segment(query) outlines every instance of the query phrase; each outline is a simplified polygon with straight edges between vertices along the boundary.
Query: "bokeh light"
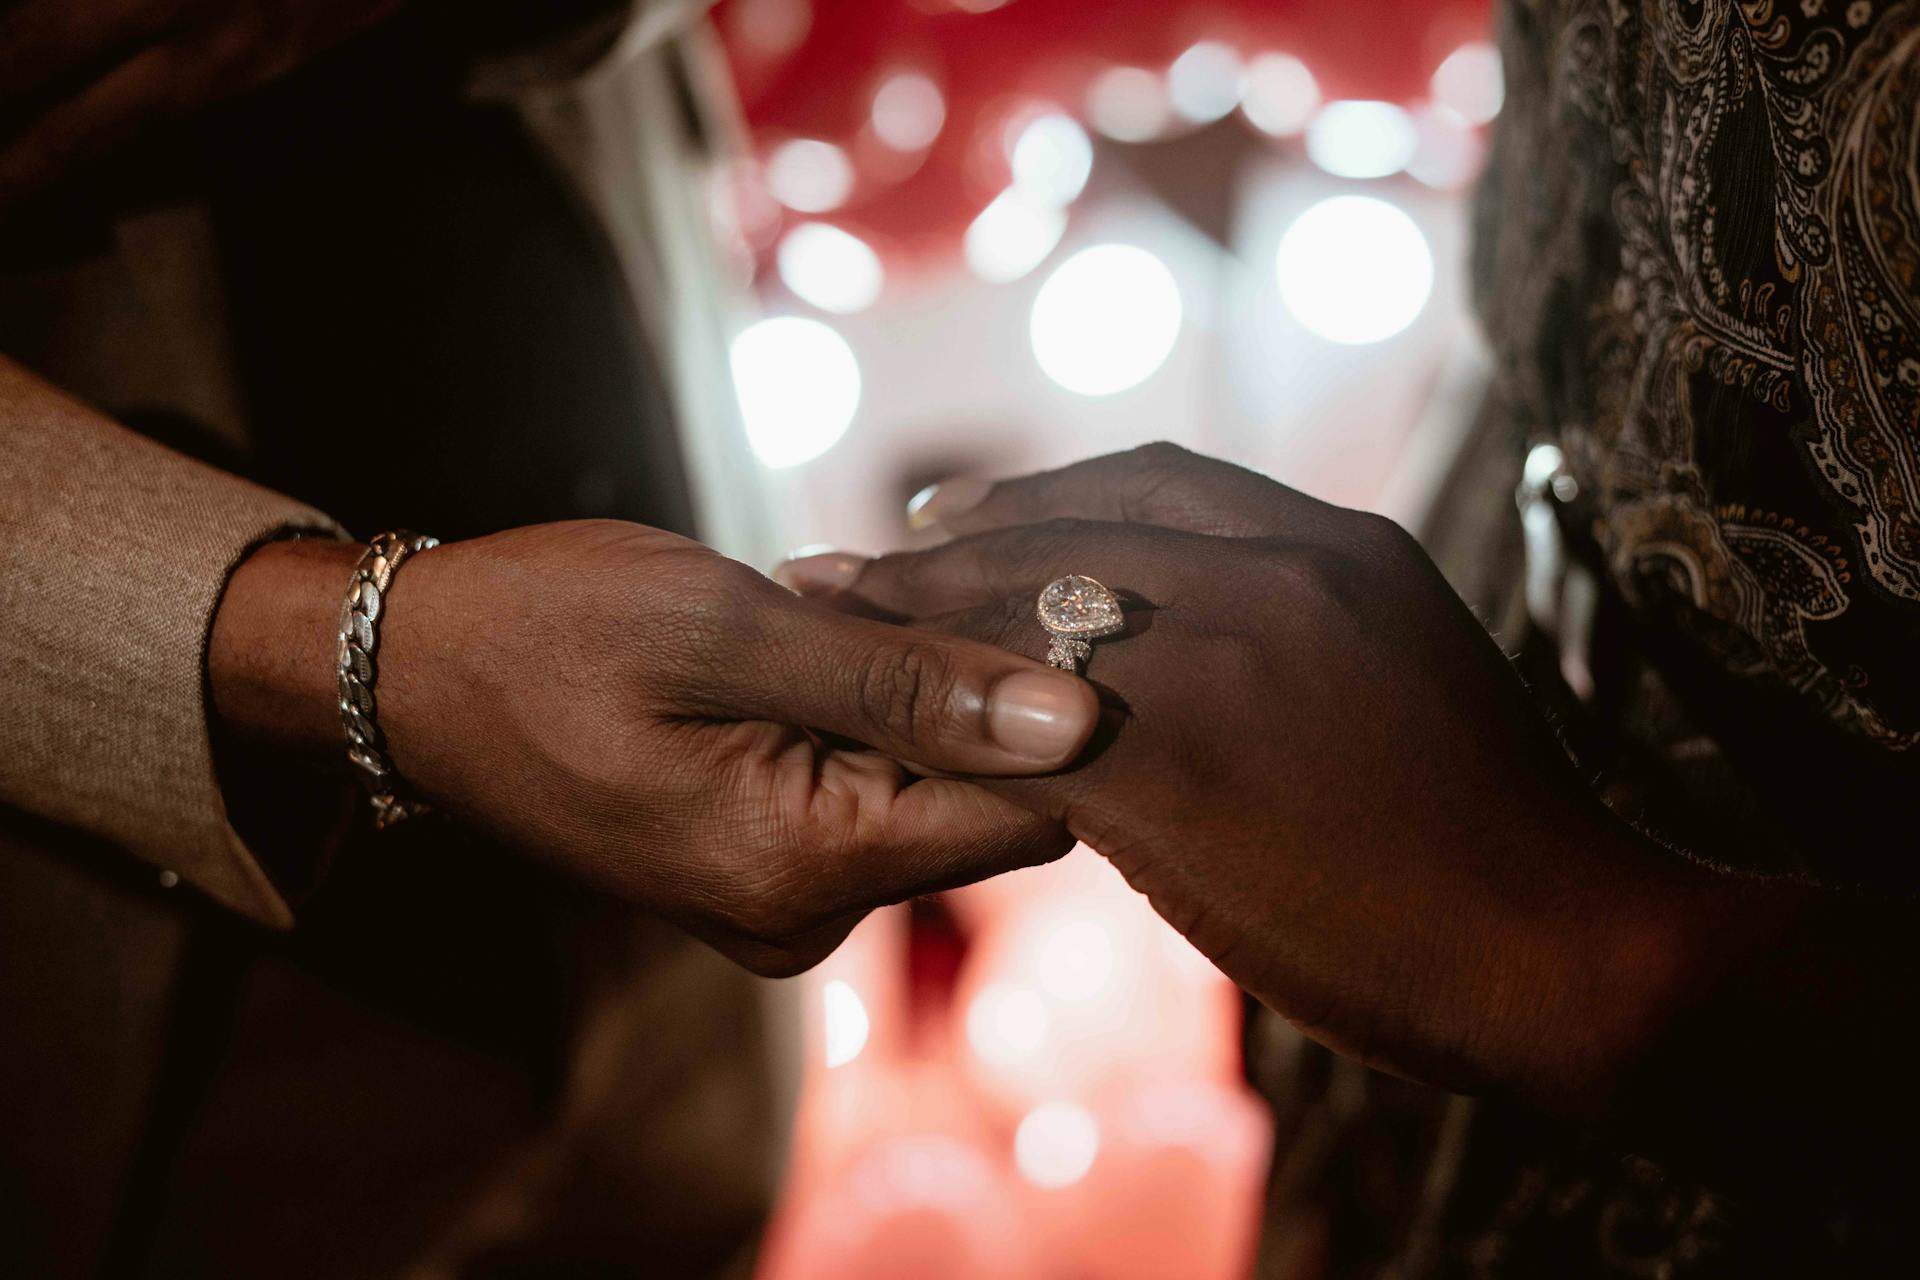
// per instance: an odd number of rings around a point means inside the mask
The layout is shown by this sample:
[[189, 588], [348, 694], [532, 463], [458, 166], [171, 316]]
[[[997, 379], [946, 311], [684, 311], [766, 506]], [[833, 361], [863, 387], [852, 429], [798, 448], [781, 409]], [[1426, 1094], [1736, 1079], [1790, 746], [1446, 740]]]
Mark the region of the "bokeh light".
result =
[[1489, 43], [1473, 42], [1461, 46], [1448, 56], [1432, 75], [1431, 88], [1434, 101], [1454, 112], [1469, 124], [1483, 124], [1492, 120], [1500, 111], [1504, 98], [1504, 85], [1502, 64], [1498, 49]]
[[851, 985], [844, 980], [834, 979], [827, 982], [822, 991], [826, 1065], [830, 1068], [844, 1066], [858, 1057], [867, 1044], [870, 1031], [870, 1019], [864, 1003]]
[[1269, 52], [1256, 57], [1247, 68], [1241, 109], [1249, 121], [1264, 133], [1279, 137], [1296, 135], [1305, 129], [1321, 103], [1320, 90], [1309, 68], [1298, 58], [1286, 53]]
[[1346, 100], [1329, 103], [1313, 116], [1306, 133], [1308, 157], [1323, 170], [1344, 178], [1377, 178], [1400, 172], [1413, 157], [1417, 144], [1417, 133], [1411, 117], [1404, 109], [1389, 102]]
[[1086, 101], [1087, 118], [1096, 130], [1117, 141], [1138, 143], [1150, 140], [1165, 132], [1171, 124], [1173, 110], [1164, 78], [1141, 67], [1121, 66], [1102, 71], [1089, 88]]
[[929, 147], [939, 135], [946, 119], [946, 103], [941, 90], [930, 77], [918, 72], [899, 72], [886, 79], [875, 94], [871, 112], [874, 134], [886, 145], [898, 151], [915, 152]]
[[1030, 987], [991, 983], [982, 988], [968, 1005], [966, 1012], [966, 1032], [969, 1045], [981, 1058], [995, 1065], [1006, 1066], [1029, 1059], [1039, 1051], [1048, 1034], [1049, 1018], [1045, 1003], [1039, 994]]
[[1240, 102], [1243, 85], [1243, 67], [1239, 53], [1229, 45], [1215, 41], [1203, 41], [1190, 47], [1173, 62], [1168, 72], [1168, 94], [1171, 105], [1177, 115], [1191, 123], [1207, 123], [1229, 115]]
[[749, 443], [758, 460], [772, 469], [795, 466], [818, 457], [832, 447], [849, 427], [861, 397], [861, 375], [855, 356], [843, 337], [824, 322], [786, 315], [758, 321], [735, 337], [730, 354], [731, 370]]
[[999, 196], [971, 222], [963, 240], [963, 254], [970, 269], [985, 281], [1004, 284], [1023, 277], [1040, 264], [1055, 249], [1064, 233], [1068, 217], [1060, 208], [1035, 202], [1016, 190], [1010, 189]]
[[822, 223], [802, 223], [787, 234], [778, 246], [777, 263], [782, 281], [801, 299], [823, 310], [843, 314], [861, 311], [877, 300], [885, 280], [880, 258], [865, 241], [840, 228]]
[[1011, 150], [1013, 189], [1037, 205], [1062, 207], [1078, 197], [1088, 182], [1094, 158], [1090, 138], [1077, 122], [1059, 113], [1047, 113], [1032, 120], [1022, 128]]
[[1089, 396], [1111, 395], [1136, 386], [1154, 374], [1169, 357], [1181, 331], [1183, 312], [1179, 289], [1170, 270], [1148, 250], [1125, 244], [1104, 244], [1079, 251], [1054, 270], [1037, 294], [1031, 315], [1030, 336], [1035, 356], [1044, 372], [1066, 390]]
[[1093, 1115], [1084, 1107], [1067, 1101], [1052, 1101], [1035, 1106], [1021, 1121], [1015, 1133], [1015, 1162], [1022, 1175], [1034, 1184], [1046, 1188], [1068, 1187], [1086, 1176], [1098, 1153], [1100, 1142], [1099, 1127]]
[[1344, 195], [1323, 200], [1304, 211], [1285, 232], [1279, 244], [1276, 267], [1281, 297], [1288, 310], [1310, 331], [1333, 342], [1356, 345], [1382, 341], [1405, 329], [1423, 309], [1433, 288], [1434, 266], [1427, 240], [1416, 223], [1400, 208], [1372, 196]]
[[765, 176], [767, 187], [779, 202], [789, 208], [801, 213], [821, 213], [830, 211], [844, 204], [852, 189], [854, 174], [851, 162], [841, 147], [816, 139], [801, 138], [787, 141], [775, 148], [767, 160]]

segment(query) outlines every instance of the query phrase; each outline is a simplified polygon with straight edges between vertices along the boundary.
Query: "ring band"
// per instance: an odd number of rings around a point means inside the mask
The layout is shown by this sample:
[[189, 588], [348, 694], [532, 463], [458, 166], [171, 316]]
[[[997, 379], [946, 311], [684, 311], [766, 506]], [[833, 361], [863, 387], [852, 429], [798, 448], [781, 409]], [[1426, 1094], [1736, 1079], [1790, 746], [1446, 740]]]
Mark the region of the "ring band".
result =
[[1082, 575], [1069, 575], [1050, 582], [1039, 595], [1036, 607], [1037, 618], [1052, 640], [1046, 659], [1048, 666], [1076, 673], [1092, 653], [1091, 641], [1118, 633], [1124, 629], [1125, 622], [1120, 603], [1113, 592], [1095, 579]]

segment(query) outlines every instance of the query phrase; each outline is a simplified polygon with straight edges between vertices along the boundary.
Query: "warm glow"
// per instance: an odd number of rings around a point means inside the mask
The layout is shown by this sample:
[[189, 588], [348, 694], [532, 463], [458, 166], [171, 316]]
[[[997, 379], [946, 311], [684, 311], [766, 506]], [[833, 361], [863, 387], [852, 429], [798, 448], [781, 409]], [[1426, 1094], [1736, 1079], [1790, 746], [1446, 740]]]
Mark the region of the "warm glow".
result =
[[1247, 70], [1242, 109], [1248, 120], [1265, 133], [1275, 136], [1291, 136], [1305, 129], [1321, 102], [1320, 91], [1312, 73], [1300, 59], [1284, 53], [1267, 53], [1255, 58]]
[[1036, 358], [1049, 377], [1066, 389], [1087, 396], [1112, 395], [1138, 385], [1157, 371], [1169, 356], [1180, 333], [1183, 315], [1180, 292], [1170, 270], [1150, 252], [1131, 245], [1107, 244], [1081, 250], [1055, 269], [1035, 298], [1029, 331]]
[[1366, 344], [1384, 340], [1404, 330], [1422, 310], [1432, 290], [1435, 269], [1423, 232], [1405, 212], [1382, 200], [1364, 196], [1340, 196], [1321, 201], [1304, 211], [1286, 231], [1279, 246], [1276, 267], [1281, 297], [1288, 310], [1308, 329], [1327, 340], [1345, 344]]
[[993, 983], [983, 987], [968, 1005], [966, 1016], [966, 1031], [969, 1045], [980, 1058], [995, 1065], [1009, 1066], [1031, 1058], [1040, 1050], [1048, 1031], [1048, 1014], [1042, 997], [1030, 988]]
[[875, 135], [888, 146], [898, 151], [915, 152], [930, 146], [938, 136], [945, 122], [946, 104], [939, 87], [926, 75], [915, 72], [902, 72], [889, 77], [875, 93], [872, 109], [872, 123]]
[[822, 213], [836, 208], [845, 202], [852, 189], [854, 177], [851, 163], [842, 148], [817, 139], [793, 139], [775, 148], [765, 165], [767, 187], [781, 204], [802, 213]]
[[1435, 102], [1449, 109], [1471, 124], [1483, 124], [1492, 120], [1500, 111], [1504, 97], [1504, 84], [1501, 58], [1497, 48], [1483, 41], [1462, 45], [1445, 59], [1432, 77], [1431, 88]]
[[1082, 1180], [1091, 1168], [1100, 1148], [1100, 1131], [1094, 1116], [1085, 1108], [1072, 1102], [1054, 1101], [1035, 1106], [1020, 1122], [1015, 1135], [1015, 1162], [1023, 1177], [1043, 1188], [1063, 1188]]
[[1206, 123], [1226, 116], [1240, 103], [1243, 83], [1243, 68], [1238, 51], [1221, 42], [1205, 41], [1192, 46], [1173, 62], [1168, 74], [1168, 93], [1174, 112], [1193, 123]]
[[1063, 1000], [1078, 1001], [1092, 999], [1107, 988], [1114, 976], [1115, 964], [1114, 940], [1110, 932], [1095, 920], [1077, 920], [1062, 924], [1048, 939], [1039, 956], [1040, 981], [1049, 993]]
[[1401, 171], [1412, 158], [1418, 141], [1415, 127], [1407, 112], [1394, 104], [1374, 101], [1346, 100], [1326, 104], [1313, 118], [1307, 128], [1307, 149], [1310, 160], [1326, 171], [1340, 177], [1355, 178], [1383, 177]]
[[1086, 106], [1089, 122], [1101, 133], [1122, 142], [1142, 142], [1164, 133], [1171, 122], [1172, 107], [1163, 78], [1140, 67], [1114, 67], [1098, 76], [1089, 89]]
[[1050, 113], [1032, 120], [1021, 131], [1011, 150], [1013, 189], [1037, 205], [1062, 207], [1077, 198], [1088, 181], [1094, 159], [1091, 141], [1082, 127], [1064, 114]]
[[844, 314], [860, 311], [874, 303], [882, 288], [885, 276], [879, 257], [863, 240], [837, 227], [819, 223], [806, 223], [794, 228], [781, 241], [776, 258], [781, 279], [798, 297], [823, 310]]
[[861, 371], [850, 347], [836, 331], [818, 320], [789, 316], [758, 321], [736, 337], [731, 348], [731, 369], [749, 442], [756, 456], [768, 467], [783, 468], [809, 461], [832, 448], [850, 425], [861, 395]]
[[964, 255], [970, 269], [982, 279], [995, 283], [1012, 282], [1034, 269], [1052, 252], [1064, 233], [1068, 217], [1060, 208], [1035, 202], [1017, 190], [1009, 189], [998, 197], [972, 221], [964, 237]]

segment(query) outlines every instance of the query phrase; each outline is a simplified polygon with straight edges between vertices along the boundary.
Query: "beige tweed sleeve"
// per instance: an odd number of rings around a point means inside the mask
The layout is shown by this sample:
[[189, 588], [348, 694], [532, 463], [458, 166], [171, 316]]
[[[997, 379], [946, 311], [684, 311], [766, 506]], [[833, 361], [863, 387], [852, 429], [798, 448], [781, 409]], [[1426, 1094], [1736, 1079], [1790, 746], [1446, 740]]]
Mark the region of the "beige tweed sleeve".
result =
[[173, 871], [225, 906], [276, 928], [291, 924], [291, 911], [231, 826], [213, 768], [203, 662], [213, 613], [230, 571], [259, 542], [297, 530], [338, 536], [331, 519], [295, 501], [167, 450], [75, 402], [0, 356], [0, 695], [0, 805], [107, 838], [141, 859]]

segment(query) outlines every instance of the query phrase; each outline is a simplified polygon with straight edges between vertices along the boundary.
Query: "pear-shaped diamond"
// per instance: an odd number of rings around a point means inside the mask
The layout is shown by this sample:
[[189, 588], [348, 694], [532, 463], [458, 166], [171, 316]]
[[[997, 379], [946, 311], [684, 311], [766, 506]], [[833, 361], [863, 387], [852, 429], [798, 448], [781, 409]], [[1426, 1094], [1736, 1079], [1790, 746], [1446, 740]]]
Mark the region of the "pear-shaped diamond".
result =
[[1071, 575], [1053, 581], [1040, 594], [1037, 610], [1040, 623], [1053, 635], [1085, 640], [1110, 635], [1124, 629], [1125, 623], [1120, 604], [1112, 591], [1094, 579], [1080, 575]]

